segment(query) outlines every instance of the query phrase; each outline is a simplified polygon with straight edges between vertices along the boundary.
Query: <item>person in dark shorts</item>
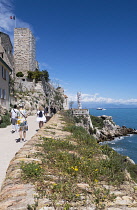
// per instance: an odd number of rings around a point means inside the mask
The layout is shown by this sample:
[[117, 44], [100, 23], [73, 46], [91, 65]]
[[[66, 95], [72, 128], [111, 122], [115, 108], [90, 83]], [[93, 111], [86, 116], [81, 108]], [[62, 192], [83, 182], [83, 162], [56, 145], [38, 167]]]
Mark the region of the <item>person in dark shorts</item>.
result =
[[13, 105], [15, 106], [11, 109], [11, 120], [12, 128], [11, 133], [15, 133], [13, 132], [17, 131], [17, 122], [18, 112], [17, 105]]

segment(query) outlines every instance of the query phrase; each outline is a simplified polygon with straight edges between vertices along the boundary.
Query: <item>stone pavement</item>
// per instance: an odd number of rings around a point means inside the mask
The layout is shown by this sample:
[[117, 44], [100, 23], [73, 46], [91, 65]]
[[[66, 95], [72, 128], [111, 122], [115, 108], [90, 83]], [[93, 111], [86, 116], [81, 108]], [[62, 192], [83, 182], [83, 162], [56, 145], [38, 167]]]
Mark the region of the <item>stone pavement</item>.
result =
[[[0, 189], [2, 185], [2, 183], [6, 175], [6, 171], [8, 167], [11, 160], [19, 150], [24, 144], [26, 142], [18, 142], [19, 136], [19, 132], [11, 134], [11, 125], [4, 128], [0, 128]], [[36, 122], [36, 116], [29, 116], [27, 119], [29, 128], [28, 132], [27, 130], [26, 140], [30, 140], [32, 136], [34, 136], [37, 131], [35, 130], [37, 130], [39, 126], [38, 127], [38, 122]]]

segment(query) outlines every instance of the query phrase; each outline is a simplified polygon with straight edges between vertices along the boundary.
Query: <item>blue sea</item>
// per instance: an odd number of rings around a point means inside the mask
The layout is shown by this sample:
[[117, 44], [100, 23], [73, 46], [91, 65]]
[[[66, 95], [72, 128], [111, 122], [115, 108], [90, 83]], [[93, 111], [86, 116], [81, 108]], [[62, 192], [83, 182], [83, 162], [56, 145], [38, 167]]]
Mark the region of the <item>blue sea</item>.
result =
[[[118, 125], [121, 126], [125, 126], [129, 128], [137, 129], [137, 108], [108, 108], [105, 110], [103, 110], [89, 109], [90, 115], [98, 116], [105, 115], [112, 116], [113, 121]], [[137, 134], [133, 134], [135, 135], [126, 136], [126, 137], [115, 138], [114, 140], [108, 142], [104, 142], [106, 143], [112, 148], [119, 153], [123, 155], [128, 156], [137, 164]]]

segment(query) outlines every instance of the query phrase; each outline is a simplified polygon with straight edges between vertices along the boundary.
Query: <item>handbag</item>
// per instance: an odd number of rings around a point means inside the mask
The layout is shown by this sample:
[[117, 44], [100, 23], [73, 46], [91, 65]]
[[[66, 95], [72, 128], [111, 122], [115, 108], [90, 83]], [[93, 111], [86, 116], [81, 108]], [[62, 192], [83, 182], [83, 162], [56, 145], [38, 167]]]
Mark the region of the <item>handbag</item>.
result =
[[17, 121], [18, 126], [19, 125], [21, 124], [21, 120], [19, 118]]

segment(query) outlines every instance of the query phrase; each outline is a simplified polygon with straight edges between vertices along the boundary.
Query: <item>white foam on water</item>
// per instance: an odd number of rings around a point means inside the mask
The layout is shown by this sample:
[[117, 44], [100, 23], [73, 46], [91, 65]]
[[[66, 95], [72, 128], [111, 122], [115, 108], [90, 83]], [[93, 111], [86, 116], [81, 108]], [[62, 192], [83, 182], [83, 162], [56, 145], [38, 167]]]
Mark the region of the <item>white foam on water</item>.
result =
[[[134, 135], [135, 134], [130, 134], [127, 136], [122, 136], [114, 138], [114, 140], [101, 142], [99, 144], [103, 145], [108, 144], [116, 144], [116, 142], [120, 141], [126, 138], [126, 137], [130, 137]], [[128, 142], [133, 142], [130, 140], [128, 140]]]
[[128, 142], [133, 142], [130, 140], [128, 140]]
[[122, 148], [115, 148], [113, 147], [111, 148], [117, 152], [120, 152], [126, 150]]
[[108, 144], [115, 144], [116, 142], [121, 140], [125, 138], [123, 137], [116, 137], [114, 140], [101, 142], [99, 144], [103, 145]]

